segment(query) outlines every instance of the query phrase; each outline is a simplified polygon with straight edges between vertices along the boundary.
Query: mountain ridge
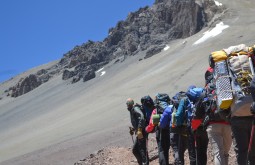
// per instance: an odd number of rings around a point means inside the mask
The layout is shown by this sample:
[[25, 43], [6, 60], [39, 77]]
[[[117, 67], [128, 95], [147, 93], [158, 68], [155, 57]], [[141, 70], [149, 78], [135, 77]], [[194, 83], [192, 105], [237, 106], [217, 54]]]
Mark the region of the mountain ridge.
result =
[[111, 61], [115, 59], [115, 62], [121, 62], [130, 56], [138, 54], [139, 51], [146, 51], [146, 56], [143, 58], [148, 58], [161, 51], [169, 41], [180, 38], [185, 38], [195, 34], [208, 24], [214, 17], [213, 14], [221, 13], [224, 9], [223, 7], [217, 7], [214, 1], [206, 1], [203, 3], [197, 3], [193, 0], [178, 1], [174, 0], [166, 1], [157, 1], [150, 7], [141, 8], [135, 12], [131, 12], [124, 21], [119, 21], [115, 27], [109, 29], [109, 35], [102, 41], [95, 42], [90, 40], [80, 46], [76, 46], [64, 55], [57, 64], [52, 66], [52, 67], [39, 70], [35, 73], [21, 78], [18, 83], [5, 91], [9, 97], [18, 97], [36, 88], [42, 84], [48, 81], [53, 77], [59, 74], [63, 74], [62, 79], [75, 83], [81, 80], [84, 82], [96, 77], [96, 71]]

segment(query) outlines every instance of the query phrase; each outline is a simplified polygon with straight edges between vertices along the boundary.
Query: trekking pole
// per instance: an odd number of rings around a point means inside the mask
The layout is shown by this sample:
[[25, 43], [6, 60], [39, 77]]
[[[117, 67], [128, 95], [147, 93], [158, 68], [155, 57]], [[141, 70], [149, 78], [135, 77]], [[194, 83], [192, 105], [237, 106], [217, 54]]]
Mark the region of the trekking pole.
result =
[[198, 155], [197, 146], [197, 137], [195, 133], [194, 135], [194, 139], [195, 147], [196, 161], [196, 165], [198, 165], [198, 156], [197, 153]]
[[134, 143], [133, 134], [132, 136], [131, 134], [133, 145]]
[[[130, 136], [131, 134], [133, 145], [134, 143], [134, 141], [133, 134], [130, 133]], [[134, 128], [130, 127], [129, 126], [130, 132], [134, 130], [132, 129]]]
[[248, 159], [249, 161], [249, 155], [251, 151], [253, 140], [255, 128], [255, 114], [253, 117], [252, 128], [250, 137], [248, 149], [247, 156], [247, 165], [249, 164], [248, 161], [249, 163]]

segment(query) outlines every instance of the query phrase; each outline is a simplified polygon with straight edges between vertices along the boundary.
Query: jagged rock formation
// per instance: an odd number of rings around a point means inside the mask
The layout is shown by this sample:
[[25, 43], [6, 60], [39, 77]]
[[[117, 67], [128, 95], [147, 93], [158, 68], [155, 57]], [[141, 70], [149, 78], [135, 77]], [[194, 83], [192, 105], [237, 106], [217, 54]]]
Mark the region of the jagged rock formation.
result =
[[41, 83], [43, 82], [34, 75], [32, 74], [27, 77], [23, 79], [20, 79], [20, 80], [17, 85], [12, 88], [12, 92], [11, 96], [14, 97], [16, 97], [24, 94], [34, 89], [40, 85], [43, 84]]
[[[95, 71], [109, 62], [114, 59], [120, 58], [124, 59], [128, 56], [135, 55], [140, 51], [147, 51], [145, 58], [148, 58], [161, 51], [167, 42], [175, 39], [188, 37], [198, 32], [212, 20], [214, 15], [218, 12], [222, 12], [222, 7], [217, 7], [213, 0], [204, 0], [204, 3], [199, 3], [194, 0], [156, 0], [152, 7], [148, 7], [141, 8], [137, 11], [129, 14], [126, 20], [117, 22], [116, 27], [109, 29], [109, 35], [103, 41], [99, 42], [90, 41], [74, 48], [65, 54], [58, 64], [50, 68], [41, 70], [34, 75], [20, 80], [18, 84], [11, 89], [11, 96], [16, 97], [28, 92], [43, 83], [48, 81], [52, 76], [62, 74], [62, 80], [69, 80], [73, 83], [80, 81], [82, 78], [84, 82], [96, 77]], [[21, 84], [27, 84], [25, 85], [21, 87]]]

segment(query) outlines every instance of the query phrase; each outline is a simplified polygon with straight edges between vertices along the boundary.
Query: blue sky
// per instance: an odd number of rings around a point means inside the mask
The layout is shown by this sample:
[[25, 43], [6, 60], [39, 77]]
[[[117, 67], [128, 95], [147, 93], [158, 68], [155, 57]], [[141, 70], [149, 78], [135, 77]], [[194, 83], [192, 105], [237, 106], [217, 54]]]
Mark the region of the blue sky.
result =
[[98, 41], [102, 41], [107, 35], [109, 28], [114, 27], [118, 21], [125, 20], [129, 12], [133, 12], [146, 5], [151, 6], [154, 2], [154, 0], [0, 0], [0, 76], [0, 83], [16, 75], [36, 66], [47, 63], [51, 61], [60, 59], [65, 53], [77, 45], [81, 45], [89, 40]]

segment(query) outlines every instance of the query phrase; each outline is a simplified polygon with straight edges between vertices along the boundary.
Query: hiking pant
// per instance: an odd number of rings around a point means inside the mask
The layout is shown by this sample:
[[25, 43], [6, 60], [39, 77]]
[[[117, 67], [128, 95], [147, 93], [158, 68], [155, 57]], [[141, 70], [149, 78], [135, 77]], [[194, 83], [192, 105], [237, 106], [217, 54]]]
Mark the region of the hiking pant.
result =
[[188, 149], [190, 162], [190, 165], [196, 165], [196, 161], [195, 144], [194, 137], [192, 133], [191, 134], [191, 130], [190, 129], [187, 135], [185, 135], [179, 134], [178, 145], [179, 156], [178, 161], [178, 165], [183, 165], [185, 164], [184, 157], [185, 150]]
[[228, 162], [229, 154], [228, 154], [232, 144], [231, 129], [230, 125], [224, 124], [220, 124], [216, 123], [214, 124], [210, 124], [207, 128], [209, 139], [212, 149], [212, 155], [214, 162], [215, 165], [228, 165]]
[[169, 154], [170, 142], [169, 129], [160, 129], [156, 131], [156, 138], [158, 145], [159, 164], [162, 165], [169, 165]]
[[173, 150], [174, 164], [174, 165], [178, 165], [179, 153], [178, 148], [179, 134], [170, 132], [170, 146], [171, 146]]
[[136, 158], [139, 165], [149, 165], [149, 159], [147, 149], [147, 138], [148, 134], [143, 131], [144, 138], [143, 139], [139, 139], [136, 137], [132, 150], [133, 153]]
[[197, 165], [206, 165], [207, 163], [207, 151], [209, 139], [208, 138], [207, 132], [204, 130], [200, 130], [200, 133], [194, 135], [195, 143], [196, 157]]
[[252, 141], [253, 141], [249, 155], [248, 154], [248, 148], [250, 140], [252, 127], [252, 123], [254, 119], [252, 116], [248, 116], [246, 117], [232, 117], [231, 120], [231, 126], [234, 138], [234, 143], [237, 160], [238, 165], [246, 165], [247, 161], [247, 157], [248, 157], [249, 165], [255, 165], [255, 137], [254, 135]]

